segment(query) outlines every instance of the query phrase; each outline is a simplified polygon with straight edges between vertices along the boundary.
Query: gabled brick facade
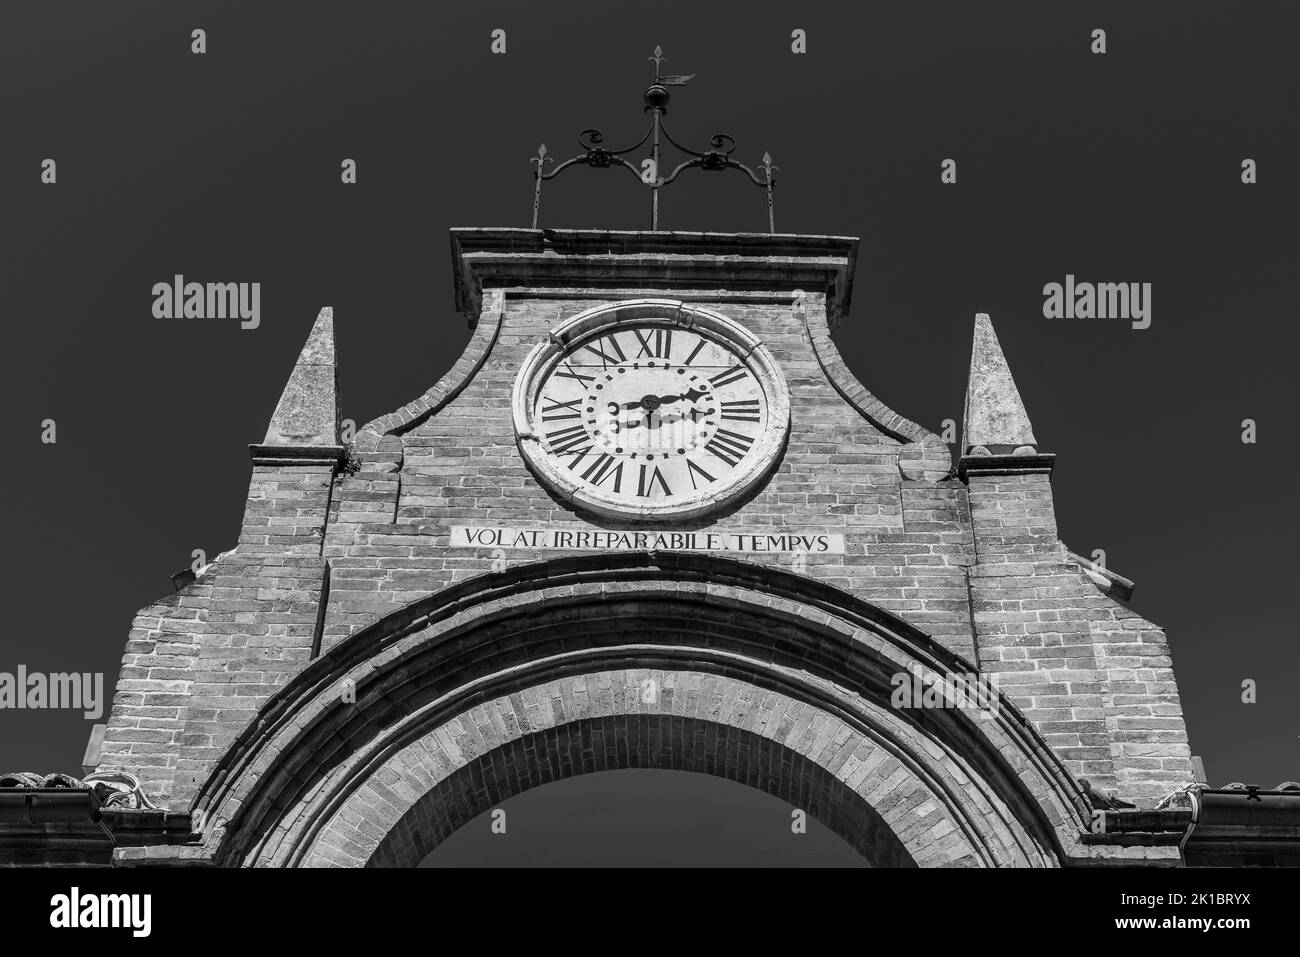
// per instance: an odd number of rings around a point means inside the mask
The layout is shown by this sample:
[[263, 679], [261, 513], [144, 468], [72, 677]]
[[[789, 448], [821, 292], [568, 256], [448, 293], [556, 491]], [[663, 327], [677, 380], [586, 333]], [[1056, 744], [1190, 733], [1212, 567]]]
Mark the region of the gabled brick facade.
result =
[[[248, 504], [237, 547], [215, 559], [191, 585], [139, 613], [131, 631], [100, 761], [135, 774], [159, 806], [222, 815], [208, 827], [234, 829], [258, 790], [239, 791], [260, 743], [312, 725], [298, 704], [346, 675], [380, 675], [367, 654], [419, 625], [443, 597], [494, 587], [533, 598], [592, 558], [588, 553], [454, 546], [449, 537], [453, 525], [619, 529], [618, 523], [577, 513], [538, 482], [518, 452], [510, 414], [514, 378], [527, 352], [560, 321], [595, 304], [639, 297], [666, 297], [718, 311], [759, 337], [781, 365], [791, 396], [790, 435], [774, 471], [740, 503], [683, 527], [751, 534], [844, 535], [846, 554], [728, 556], [776, 582], [806, 582], [800, 616], [808, 628], [838, 628], [840, 601], [870, 612], [933, 666], [995, 675], [1014, 715], [1008, 729], [1036, 772], [988, 771], [991, 791], [1023, 786], [1041, 806], [1042, 824], [1023, 824], [1042, 846], [1022, 859], [970, 838], [968, 862], [1022, 863], [1100, 853], [1065, 847], [1088, 826], [1078, 777], [1146, 807], [1193, 780], [1184, 724], [1164, 633], [1116, 599], [1123, 581], [1073, 556], [1058, 539], [1050, 480], [1054, 457], [1040, 450], [987, 316], [978, 318], [963, 442], [956, 458], [940, 438], [889, 409], [847, 371], [829, 331], [848, 315], [857, 240], [834, 237], [469, 229], [452, 231], [459, 308], [475, 329], [469, 347], [447, 374], [404, 408], [364, 426], [349, 449], [339, 441], [331, 311], [323, 310], [264, 441], [254, 447]], [[379, 712], [361, 707], [332, 719], [342, 755], [378, 734]], [[956, 781], [991, 762], [956, 727], [944, 740]], [[554, 603], [575, 621], [610, 616], [609, 603], [568, 604], [578, 585], [555, 586]], [[321, 753], [295, 771], [283, 765], [285, 780], [331, 782], [335, 757]], [[502, 674], [518, 642], [505, 635], [482, 660], [482, 675]], [[884, 682], [843, 675], [843, 687], [866, 702], [889, 692]], [[918, 862], [956, 860], [921, 848], [939, 837], [900, 836]], [[797, 773], [820, 782], [841, 767], [832, 752]], [[368, 852], [316, 850], [316, 859], [365, 862]], [[653, 593], [640, 595], [627, 628], [653, 614]], [[672, 599], [683, 586], [664, 573], [660, 595]], [[708, 636], [680, 640], [675, 647], [713, 647]], [[760, 786], [787, 795], [793, 785], [770, 779]], [[862, 846], [904, 846], [851, 835]], [[291, 805], [275, 811], [292, 832]], [[988, 845], [1017, 844], [1010, 831]], [[405, 686], [424, 679], [412, 665]]]

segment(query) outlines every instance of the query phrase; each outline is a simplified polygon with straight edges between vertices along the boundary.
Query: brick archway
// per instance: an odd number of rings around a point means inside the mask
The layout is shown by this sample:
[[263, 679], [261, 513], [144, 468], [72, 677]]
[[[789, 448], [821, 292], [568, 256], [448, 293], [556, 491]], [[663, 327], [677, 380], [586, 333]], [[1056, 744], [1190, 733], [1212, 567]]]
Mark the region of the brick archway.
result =
[[[913, 867], [917, 863], [888, 824], [847, 785], [820, 765], [772, 739], [730, 725], [677, 716], [638, 714], [585, 719], [526, 735], [477, 758], [435, 784], [398, 819], [363, 864], [368, 867], [412, 867], [463, 826], [510, 797], [537, 786], [584, 774], [631, 768], [701, 773], [738, 781], [803, 810], [835, 833], [876, 867]], [[338, 820], [324, 834], [307, 862], [337, 864], [332, 855], [359, 847], [370, 849], [364, 833]], [[412, 784], [421, 779], [408, 765], [392, 768], [400, 781]], [[969, 861], [969, 849], [962, 843], [953, 860]], [[892, 803], [905, 801], [909, 795], [901, 790]]]
[[[781, 755], [783, 773], [756, 785], [800, 796], [794, 755], [830, 777], [816, 807], [824, 822], [881, 859], [897, 862], [896, 842], [916, 864], [982, 866], [1054, 866], [1078, 851], [1087, 811], [1071, 792], [1072, 782], [1031, 726], [1008, 703], [988, 721], [958, 710], [902, 711], [889, 707], [890, 676], [916, 666], [934, 672], [969, 672], [970, 665], [892, 615], [799, 576], [705, 556], [674, 554], [546, 561], [464, 583], [373, 624], [321, 656], [264, 708], [259, 720], [236, 741], [195, 801], [205, 823], [205, 854], [221, 865], [365, 865], [409, 812], [414, 816], [389, 841], [394, 849], [418, 823], [426, 841], [437, 837], [425, 796], [486, 755], [505, 760], [504, 750], [537, 731], [583, 735], [582, 720], [635, 718], [649, 734], [690, 718], [709, 730], [735, 728], [747, 754]], [[578, 709], [574, 683], [640, 676], [622, 695], [603, 695], [600, 713]], [[648, 711], [639, 704], [639, 681], [649, 677], [674, 690]], [[684, 709], [691, 682], [707, 682], [713, 690], [691, 716]], [[701, 770], [728, 768], [715, 746]], [[561, 760], [547, 737], [548, 751], [532, 762]], [[646, 762], [666, 759], [663, 750], [639, 753]], [[356, 689], [355, 704], [339, 693], [347, 683]]]
[[[586, 773], [625, 768], [671, 768], [721, 776], [775, 795], [823, 822], [876, 866], [978, 866], [979, 855], [932, 791], [883, 746], [824, 711], [736, 679], [700, 672], [646, 670], [605, 671], [560, 679], [476, 706], [403, 748], [367, 779], [335, 813], [305, 858], [307, 866], [414, 866], [456, 829], [507, 798], [538, 785]], [[654, 689], [653, 701], [644, 700], [646, 687]]]

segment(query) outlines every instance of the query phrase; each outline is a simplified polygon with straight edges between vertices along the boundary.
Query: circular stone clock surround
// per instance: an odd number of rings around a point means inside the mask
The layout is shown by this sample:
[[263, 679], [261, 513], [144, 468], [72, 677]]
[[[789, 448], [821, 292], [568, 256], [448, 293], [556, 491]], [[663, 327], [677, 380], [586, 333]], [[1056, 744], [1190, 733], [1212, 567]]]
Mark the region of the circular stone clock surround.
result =
[[[737, 323], [716, 312], [671, 299], [644, 298], [600, 305], [583, 311], [558, 324], [526, 357], [516, 378], [512, 399], [513, 420], [517, 441], [526, 463], [543, 484], [582, 510], [606, 517], [630, 521], [680, 520], [699, 517], [727, 505], [752, 489], [775, 465], [789, 430], [789, 395], [785, 379], [775, 359], [759, 339]], [[756, 381], [766, 402], [765, 426], [727, 477], [697, 495], [680, 496], [674, 501], [633, 501], [587, 484], [548, 454], [538, 406], [541, 393], [556, 366], [576, 349], [611, 333], [649, 326], [691, 332], [716, 343], [736, 356]]]

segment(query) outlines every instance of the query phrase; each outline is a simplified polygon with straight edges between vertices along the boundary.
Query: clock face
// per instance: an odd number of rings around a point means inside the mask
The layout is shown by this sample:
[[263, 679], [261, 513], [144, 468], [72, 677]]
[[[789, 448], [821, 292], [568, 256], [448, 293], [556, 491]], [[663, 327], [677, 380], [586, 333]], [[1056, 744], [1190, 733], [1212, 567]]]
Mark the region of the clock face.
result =
[[758, 343], [730, 338], [725, 327], [714, 329], [698, 323], [687, 326], [667, 317], [615, 322], [597, 326], [557, 348], [537, 374], [527, 411], [536, 445], [531, 450], [543, 476], [580, 504], [603, 514], [637, 518], [678, 517], [702, 512], [740, 493], [763, 474], [783, 440], [788, 411], [783, 382], [773, 382], [771, 366], [753, 356]]

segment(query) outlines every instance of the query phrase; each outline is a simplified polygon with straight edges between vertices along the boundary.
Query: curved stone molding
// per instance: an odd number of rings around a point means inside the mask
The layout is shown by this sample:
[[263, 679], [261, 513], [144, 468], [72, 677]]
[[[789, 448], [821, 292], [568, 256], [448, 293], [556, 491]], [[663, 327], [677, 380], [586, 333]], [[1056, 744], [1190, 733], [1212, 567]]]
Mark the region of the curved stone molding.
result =
[[482, 309], [471, 340], [453, 366], [422, 396], [396, 411], [380, 417], [364, 425], [355, 436], [354, 449], [359, 454], [369, 457], [375, 452], [392, 452], [391, 442], [384, 444], [385, 437], [399, 435], [413, 428], [443, 407], [461, 392], [481, 367], [495, 342], [504, 312], [505, 292], [498, 289], [485, 296]]
[[[661, 769], [710, 774], [739, 782], [773, 795], [824, 823], [876, 866], [913, 867], [917, 864], [892, 827], [845, 782], [859, 772], [852, 753], [845, 758], [845, 780], [770, 737], [723, 723], [679, 715], [676, 703], [671, 714], [630, 714], [577, 720], [544, 730], [535, 730], [474, 759], [430, 788], [408, 809], [375, 848], [365, 865], [373, 867], [413, 866], [449, 835], [490, 807], [533, 786], [581, 774], [628, 767]], [[563, 702], [578, 701], [576, 692], [595, 686], [597, 698], [607, 689], [620, 693], [619, 677], [627, 671], [580, 677], [558, 687]], [[416, 755], [393, 768], [393, 784], [418, 792], [427, 782], [413, 773], [419, 759]], [[350, 838], [330, 827], [315, 849], [333, 867], [331, 847], [352, 851]], [[940, 822], [925, 833], [951, 848], [960, 842]], [[901, 786], [889, 795], [891, 808], [910, 800], [917, 790]], [[768, 726], [789, 719], [763, 704]], [[664, 694], [690, 695], [691, 688], [667, 688]], [[702, 688], [713, 676], [691, 675]], [[550, 761], [534, 762], [535, 755], [549, 752]], [[950, 860], [964, 859], [959, 850]], [[837, 740], [826, 739], [833, 750]]]
[[[931, 787], [888, 747], [825, 711], [734, 678], [702, 672], [619, 669], [559, 679], [483, 703], [432, 730], [390, 757], [334, 813], [305, 856], [305, 866], [414, 866], [457, 827], [506, 798], [550, 780], [617, 767], [675, 767], [725, 777], [774, 794], [823, 821], [878, 866], [978, 866], [991, 863], [946, 794]], [[510, 760], [534, 746], [556, 754], [553, 763]], [[644, 683], [653, 681], [653, 701], [644, 701]]]
[[812, 348], [823, 373], [842, 397], [877, 428], [901, 442], [925, 442], [931, 437], [943, 442], [939, 437], [895, 412], [872, 394], [848, 369], [832, 339], [824, 311], [807, 309], [804, 305], [805, 296], [795, 293], [795, 315], [801, 317]]

